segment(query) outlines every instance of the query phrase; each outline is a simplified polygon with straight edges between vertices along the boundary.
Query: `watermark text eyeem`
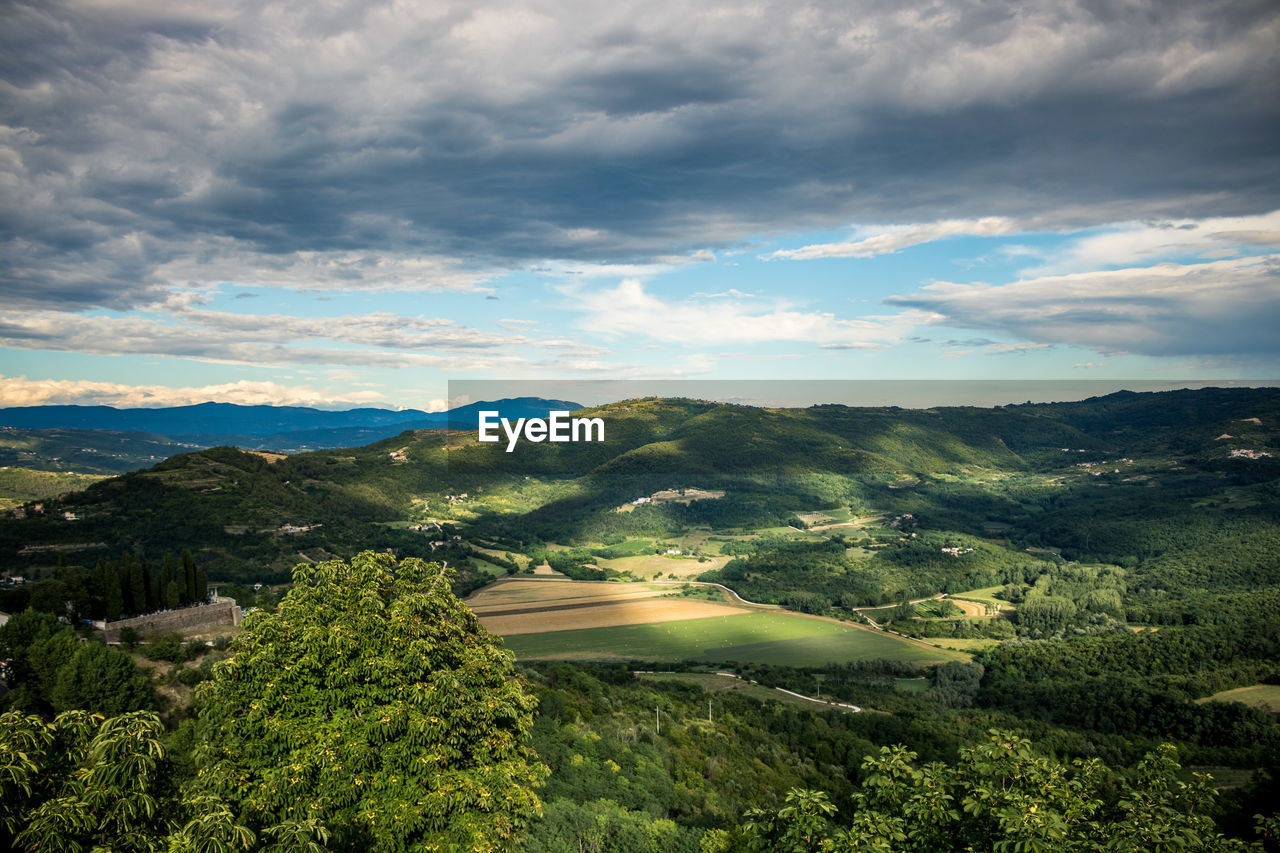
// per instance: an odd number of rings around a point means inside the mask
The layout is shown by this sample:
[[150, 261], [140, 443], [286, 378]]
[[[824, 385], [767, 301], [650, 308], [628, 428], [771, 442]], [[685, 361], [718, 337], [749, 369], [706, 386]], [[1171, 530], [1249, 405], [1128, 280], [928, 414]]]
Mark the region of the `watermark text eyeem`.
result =
[[598, 418], [570, 417], [569, 411], [551, 411], [548, 418], [517, 418], [514, 423], [509, 419], [501, 416], [498, 411], [479, 411], [478, 416], [478, 441], [483, 442], [498, 442], [503, 439], [497, 430], [499, 425], [507, 438], [506, 452], [510, 453], [521, 438], [535, 443], [544, 441], [557, 442], [604, 441], [604, 419]]

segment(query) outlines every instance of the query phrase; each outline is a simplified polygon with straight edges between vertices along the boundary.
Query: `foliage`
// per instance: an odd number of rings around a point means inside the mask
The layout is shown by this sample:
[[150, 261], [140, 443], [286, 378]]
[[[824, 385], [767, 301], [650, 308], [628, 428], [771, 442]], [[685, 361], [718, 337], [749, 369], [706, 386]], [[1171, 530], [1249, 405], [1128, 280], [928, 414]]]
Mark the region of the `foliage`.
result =
[[[72, 710], [49, 722], [11, 712], [0, 717], [0, 844], [17, 851], [147, 851], [168, 850], [172, 853], [226, 853], [253, 848], [258, 838], [252, 830], [238, 823], [228, 807], [215, 797], [179, 790], [175, 765], [169, 759], [159, 718], [152, 712], [134, 712], [110, 718]], [[279, 852], [320, 853], [329, 835], [315, 820], [282, 823], [264, 829], [258, 849]]]
[[780, 810], [752, 810], [740, 831], [747, 849], [791, 851], [969, 851], [973, 850], [1061, 852], [1107, 850], [1183, 851], [1241, 851], [1249, 849], [1243, 842], [1223, 837], [1210, 819], [1216, 795], [1208, 779], [1197, 773], [1191, 783], [1180, 781], [1176, 751], [1168, 744], [1147, 755], [1132, 777], [1118, 777], [1096, 760], [1063, 763], [1035, 752], [1030, 741], [1007, 731], [992, 730], [987, 741], [961, 750], [958, 762], [913, 765], [917, 754], [901, 746], [886, 747], [863, 761], [861, 785], [852, 797], [850, 817], [844, 826], [836, 825], [836, 806], [820, 791], [793, 789]]
[[413, 558], [397, 563], [388, 555], [365, 551], [348, 564], [336, 561], [295, 568], [294, 585], [277, 613], [252, 616], [231, 647], [234, 657], [214, 667], [214, 679], [200, 687], [199, 787], [221, 797], [252, 826], [316, 819], [329, 829], [332, 848], [343, 850], [399, 850], [410, 844], [432, 849], [504, 850], [540, 809], [532, 790], [546, 774], [527, 746], [533, 706], [511, 675], [511, 659], [481, 627], [473, 613], [450, 592], [446, 570]]
[[160, 741], [162, 725], [154, 713], [136, 712], [107, 720], [81, 710], [61, 713], [52, 723], [11, 712], [0, 718], [0, 784], [4, 793], [0, 807], [0, 832], [16, 850], [87, 850], [95, 847], [118, 850], [149, 850], [166, 832], [155, 790], [158, 771], [164, 751]]
[[0, 700], [6, 706], [41, 713], [82, 710], [109, 715], [155, 707], [155, 696], [149, 681], [125, 652], [94, 641], [80, 642], [70, 628], [63, 626], [54, 616], [34, 610], [27, 610], [12, 617], [0, 630], [0, 659], [7, 660], [5, 680], [11, 691]]

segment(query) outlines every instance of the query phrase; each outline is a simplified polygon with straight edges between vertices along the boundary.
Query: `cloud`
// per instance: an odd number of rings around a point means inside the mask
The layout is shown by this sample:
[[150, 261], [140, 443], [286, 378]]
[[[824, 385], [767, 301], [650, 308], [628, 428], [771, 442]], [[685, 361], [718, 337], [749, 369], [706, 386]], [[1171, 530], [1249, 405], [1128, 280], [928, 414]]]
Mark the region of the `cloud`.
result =
[[[481, 290], [493, 275], [554, 260], [583, 266], [695, 262], [765, 236], [867, 223], [1022, 221], [1083, 226], [1141, 218], [1240, 216], [1280, 207], [1276, 149], [1279, 6], [1243, 0], [1143, 8], [1078, 0], [837, 3], [681, 3], [674, 0], [466, 2], [310, 4], [268, 0], [199, 4], [130, 0], [54, 3], [17, 0], [5, 10], [6, 87], [0, 103], [0, 244], [0, 303], [13, 308], [129, 308], [156, 300], [175, 286], [201, 288], [222, 283], [302, 289]], [[885, 232], [821, 251], [882, 251], [927, 236]]]
[[84, 315], [61, 312], [14, 312], [0, 316], [0, 346], [109, 355], [134, 354], [175, 357], [226, 363], [339, 365], [351, 367], [428, 367], [446, 370], [498, 369], [529, 362], [540, 350], [559, 358], [599, 357], [609, 352], [602, 347], [562, 338], [539, 338], [524, 334], [494, 334], [467, 327], [442, 318], [410, 317], [388, 313], [323, 317], [240, 314], [194, 308], [170, 302], [164, 315]]
[[1043, 263], [1023, 272], [1040, 275], [1103, 269], [1109, 266], [1128, 266], [1175, 256], [1194, 256], [1208, 259], [1234, 256], [1242, 250], [1255, 255], [1260, 250], [1280, 251], [1280, 210], [1253, 216], [1115, 223], [1098, 233], [1087, 234], [1071, 241], [1066, 247], [1045, 258]]
[[756, 293], [750, 293], [739, 290], [735, 288], [730, 288], [726, 290], [718, 292], [697, 292], [690, 294], [689, 298], [700, 298], [715, 299], [724, 298], [747, 299], [760, 294]]
[[984, 353], [989, 354], [1021, 353], [1033, 350], [1050, 348], [1054, 344], [1044, 343], [1038, 343], [1024, 342], [1022, 343], [990, 344], [984, 348]]
[[130, 385], [121, 383], [65, 380], [29, 380], [25, 377], [7, 377], [0, 374], [0, 406], [77, 405], [107, 405], [121, 407], [161, 407], [187, 405], [211, 401], [249, 405], [333, 407], [367, 405], [385, 405], [384, 395], [375, 391], [338, 392], [306, 386], [289, 386], [269, 381], [241, 381], [195, 387], [173, 387], [157, 385]]
[[1163, 263], [1159, 265], [1024, 279], [1006, 285], [934, 283], [911, 295], [891, 297], [887, 303], [931, 314], [930, 322], [951, 327], [994, 331], [1039, 346], [1058, 344], [1079, 346], [1105, 353], [1128, 353], [1152, 356], [1207, 355], [1269, 360], [1273, 365], [1280, 352], [1280, 339], [1274, 332], [1280, 325], [1280, 254], [1191, 264]]
[[899, 341], [912, 321], [910, 317], [841, 319], [827, 312], [799, 311], [780, 304], [762, 305], [759, 300], [722, 299], [665, 301], [649, 293], [639, 280], [629, 279], [612, 288], [589, 290], [566, 288], [564, 292], [572, 298], [571, 308], [582, 314], [578, 321], [579, 327], [607, 337], [637, 337], [665, 343], [679, 343], [689, 346], [716, 346], [748, 343], [803, 342], [847, 348], [879, 348]]
[[984, 237], [1005, 235], [1017, 232], [1020, 228], [1014, 221], [1000, 217], [988, 217], [975, 220], [949, 220], [932, 223], [900, 226], [868, 226], [858, 230], [863, 235], [858, 240], [835, 243], [815, 244], [791, 250], [779, 250], [765, 256], [766, 259], [784, 259], [799, 260], [825, 258], [864, 258], [897, 252], [905, 248], [954, 236], [975, 236]]

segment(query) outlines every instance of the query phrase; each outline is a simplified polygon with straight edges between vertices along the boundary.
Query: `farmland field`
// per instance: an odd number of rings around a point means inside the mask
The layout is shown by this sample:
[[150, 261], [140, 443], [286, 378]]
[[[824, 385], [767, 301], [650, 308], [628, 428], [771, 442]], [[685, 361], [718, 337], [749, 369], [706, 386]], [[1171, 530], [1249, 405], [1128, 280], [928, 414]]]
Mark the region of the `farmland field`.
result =
[[955, 599], [962, 598], [971, 602], [985, 603], [998, 612], [1010, 612], [1017, 609], [1014, 604], [995, 597], [995, 593], [1002, 591], [1003, 586], [991, 586], [983, 588], [960, 592], [951, 593], [948, 597], [958, 606], [968, 610], [962, 602]]
[[619, 626], [637, 626], [655, 623], [678, 624], [685, 620], [711, 619], [746, 613], [745, 609], [724, 603], [677, 597], [639, 597], [584, 604], [565, 605], [555, 608], [481, 614], [481, 623], [491, 632], [507, 637], [552, 633], [561, 634]]
[[536, 609], [570, 603], [611, 601], [671, 594], [673, 587], [666, 585], [638, 583], [613, 583], [589, 581], [506, 579], [482, 588], [467, 599], [467, 604], [480, 615], [493, 610], [505, 610], [524, 606]]
[[1237, 688], [1221, 692], [1200, 701], [1205, 702], [1210, 701], [1239, 702], [1254, 708], [1273, 713], [1280, 713], [1280, 685], [1258, 684], [1245, 687]]
[[972, 601], [968, 601], [960, 599], [948, 598], [947, 601], [964, 611], [965, 616], [969, 618], [985, 618], [988, 614], [988, 605]]
[[901, 639], [833, 622], [784, 613], [734, 612], [725, 605], [712, 605], [729, 611], [727, 615], [656, 623], [520, 634], [506, 637], [506, 646], [522, 659], [617, 659], [730, 661], [810, 666], [872, 658], [886, 658], [924, 663], [964, 658], [955, 652], [916, 645]]
[[678, 596], [679, 586], [672, 584], [607, 583], [572, 581], [535, 581], [514, 579], [491, 585], [467, 600], [488, 631], [504, 636], [659, 623], [721, 616], [748, 612], [746, 608], [723, 603], [721, 591], [714, 588], [714, 600]]
[[703, 562], [690, 558], [650, 554], [597, 561], [599, 566], [622, 572], [628, 572], [636, 577], [649, 578], [671, 575], [681, 578], [695, 577], [705, 572], [722, 568], [728, 563], [730, 558], [722, 557], [712, 557]]

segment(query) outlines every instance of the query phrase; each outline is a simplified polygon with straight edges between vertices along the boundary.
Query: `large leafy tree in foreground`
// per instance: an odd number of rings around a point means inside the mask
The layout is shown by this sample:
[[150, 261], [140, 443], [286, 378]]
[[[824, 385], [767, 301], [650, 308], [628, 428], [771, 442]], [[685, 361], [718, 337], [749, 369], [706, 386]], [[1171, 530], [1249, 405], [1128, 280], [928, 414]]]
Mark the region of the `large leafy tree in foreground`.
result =
[[534, 702], [513, 677], [513, 660], [451, 591], [446, 570], [414, 558], [397, 564], [390, 555], [364, 552], [347, 564], [339, 561], [295, 568], [293, 589], [282, 602], [278, 613], [253, 616], [233, 646], [234, 657], [218, 665], [200, 695], [199, 785], [231, 806], [250, 825], [267, 826], [287, 821], [319, 820], [329, 830], [331, 848], [354, 850], [506, 850], [541, 806], [533, 790], [547, 775], [527, 744]]
[[[780, 811], [753, 809], [737, 834], [712, 832], [702, 846], [709, 853], [733, 851], [878, 851], [882, 853], [931, 853], [987, 850], [999, 853], [1068, 853], [1072, 851], [1197, 851], [1261, 851], [1263, 846], [1221, 836], [1211, 818], [1215, 793], [1208, 778], [1196, 773], [1191, 782], [1182, 781], [1173, 746], [1166, 744], [1146, 756], [1130, 776], [1117, 776], [1095, 759], [1065, 764], [1035, 752], [1029, 741], [1009, 732], [992, 730], [986, 742], [962, 749], [956, 765], [933, 763], [914, 767], [915, 754], [901, 746], [883, 747], [879, 755], [864, 759], [862, 787], [854, 795], [850, 826], [835, 826], [836, 807], [822, 791], [792, 789]], [[1269, 842], [1275, 841], [1276, 818], [1258, 815], [1258, 834]]]

